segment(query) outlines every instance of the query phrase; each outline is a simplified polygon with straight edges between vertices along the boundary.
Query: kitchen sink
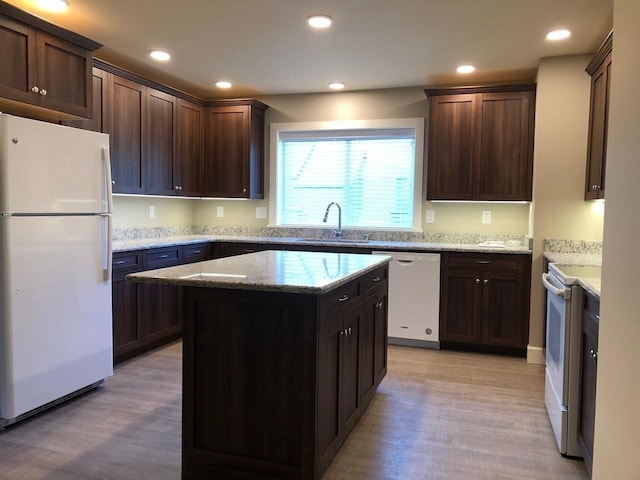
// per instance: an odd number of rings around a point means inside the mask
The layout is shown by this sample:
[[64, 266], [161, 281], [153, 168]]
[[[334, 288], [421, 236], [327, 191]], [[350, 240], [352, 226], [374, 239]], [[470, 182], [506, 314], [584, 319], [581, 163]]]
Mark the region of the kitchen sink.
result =
[[369, 240], [359, 239], [316, 239], [300, 238], [295, 240], [296, 242], [305, 243], [314, 243], [329, 244], [327, 243], [336, 244], [354, 244], [367, 243]]

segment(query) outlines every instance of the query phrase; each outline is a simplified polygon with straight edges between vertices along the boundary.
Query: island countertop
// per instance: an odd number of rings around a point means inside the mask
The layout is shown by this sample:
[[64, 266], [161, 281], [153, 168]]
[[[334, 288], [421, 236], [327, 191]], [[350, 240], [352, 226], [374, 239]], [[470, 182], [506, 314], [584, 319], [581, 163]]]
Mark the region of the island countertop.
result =
[[270, 250], [247, 254], [135, 273], [128, 275], [127, 280], [135, 282], [195, 287], [216, 288], [224, 288], [295, 293], [323, 294], [363, 274], [384, 265], [390, 261], [391, 257], [384, 255], [374, 255], [297, 251], [274, 251]]

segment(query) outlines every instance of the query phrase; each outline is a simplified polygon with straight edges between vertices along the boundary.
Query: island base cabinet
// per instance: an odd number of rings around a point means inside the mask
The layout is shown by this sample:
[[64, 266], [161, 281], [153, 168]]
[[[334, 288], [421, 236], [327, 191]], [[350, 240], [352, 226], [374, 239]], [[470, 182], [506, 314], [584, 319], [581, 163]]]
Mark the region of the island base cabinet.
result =
[[[387, 266], [323, 294], [272, 292], [218, 288], [183, 287], [183, 428], [182, 467], [183, 479], [320, 479], [373, 396], [386, 371], [386, 320]], [[369, 275], [375, 283], [385, 278], [373, 288], [368, 287]]]

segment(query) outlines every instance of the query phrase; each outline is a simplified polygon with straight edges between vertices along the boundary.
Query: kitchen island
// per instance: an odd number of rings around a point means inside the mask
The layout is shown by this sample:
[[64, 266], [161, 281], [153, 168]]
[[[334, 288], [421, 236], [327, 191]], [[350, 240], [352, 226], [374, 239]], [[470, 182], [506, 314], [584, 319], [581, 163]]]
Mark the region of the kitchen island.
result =
[[182, 469], [184, 479], [319, 479], [374, 396], [377, 387], [386, 373], [388, 256], [292, 251], [264, 251], [255, 253], [132, 274], [126, 278], [131, 281], [181, 286], [184, 299]]

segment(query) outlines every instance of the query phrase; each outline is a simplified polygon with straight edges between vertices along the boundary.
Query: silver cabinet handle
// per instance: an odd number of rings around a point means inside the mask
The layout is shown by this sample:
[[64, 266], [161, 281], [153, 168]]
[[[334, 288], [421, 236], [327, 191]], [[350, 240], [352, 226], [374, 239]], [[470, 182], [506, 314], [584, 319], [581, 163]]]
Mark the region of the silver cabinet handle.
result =
[[201, 250], [195, 250], [191, 252], [192, 255], [196, 255], [201, 253]]
[[40, 89], [36, 86], [33, 86], [31, 90], [34, 93], [39, 93]]
[[480, 279], [478, 278], [476, 278], [475, 282], [476, 284], [480, 284]]
[[596, 314], [595, 316], [596, 320], [598, 320], [599, 322], [600, 318], [599, 314]]
[[348, 300], [350, 298], [346, 295], [344, 295], [337, 300], [340, 302], [344, 302]]
[[597, 353], [594, 349], [590, 349], [589, 352], [589, 353], [591, 357], [594, 362], [597, 362], [598, 356], [598, 351]]
[[487, 285], [488, 283], [488, 279], [484, 279], [483, 282], [484, 285]]
[[47, 90], [45, 89], [41, 89], [39, 93], [43, 96], [46, 96], [47, 94]]
[[478, 260], [474, 263], [479, 264], [488, 264], [491, 262], [487, 260]]
[[379, 282], [381, 279], [381, 277], [379, 276], [377, 276], [373, 278], [373, 282]]
[[119, 261], [114, 261], [113, 264], [116, 265], [121, 265], [125, 263], [125, 261], [123, 260], [117, 260]]
[[156, 258], [160, 259], [164, 259], [168, 258], [168, 254], [164, 254], [162, 255], [158, 255], [158, 257]]

